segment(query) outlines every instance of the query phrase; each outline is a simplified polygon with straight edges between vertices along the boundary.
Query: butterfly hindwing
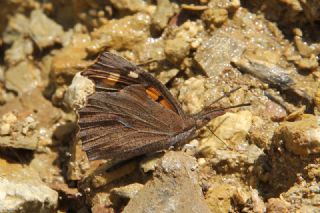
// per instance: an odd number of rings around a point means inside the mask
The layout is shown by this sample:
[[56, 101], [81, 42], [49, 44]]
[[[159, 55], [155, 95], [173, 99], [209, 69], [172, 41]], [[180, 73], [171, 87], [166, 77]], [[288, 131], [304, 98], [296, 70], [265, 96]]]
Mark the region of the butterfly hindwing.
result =
[[170, 146], [167, 142], [171, 138], [183, 131], [184, 127], [184, 123], [182, 119], [178, 114], [156, 102], [148, 96], [144, 86], [140, 85], [131, 85], [122, 89], [118, 92], [107, 92], [103, 91], [97, 92], [89, 96], [86, 106], [79, 111], [79, 122], [80, 130], [78, 134], [83, 144], [83, 148], [87, 153], [90, 160], [108, 157], [127, 158], [132, 157], [138, 154], [145, 153], [167, 148]]

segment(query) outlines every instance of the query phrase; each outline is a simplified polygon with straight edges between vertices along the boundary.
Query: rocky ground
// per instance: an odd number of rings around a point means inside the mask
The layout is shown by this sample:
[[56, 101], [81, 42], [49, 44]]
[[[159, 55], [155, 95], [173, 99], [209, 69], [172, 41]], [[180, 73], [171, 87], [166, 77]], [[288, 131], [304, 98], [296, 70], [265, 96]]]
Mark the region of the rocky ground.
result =
[[[320, 46], [320, 3], [316, 0], [210, 0], [171, 1], [167, 0], [84, 0], [74, 1], [52, 0], [6, 0], [0, 2], [0, 33], [0, 212], [147, 212], [301, 212], [305, 213], [320, 212], [320, 68], [319, 64]], [[179, 150], [154, 153], [109, 169], [110, 161], [102, 160], [89, 162], [78, 141], [74, 136], [77, 129], [75, 110], [84, 105], [86, 94], [93, 92], [92, 82], [80, 76], [79, 72], [92, 63], [95, 57], [104, 49], [118, 54], [143, 67], [167, 86], [188, 113], [196, 113], [226, 92], [240, 86], [240, 90], [219, 102], [218, 107], [250, 102], [252, 106], [233, 110], [209, 123], [207, 127], [199, 131], [199, 136]]]

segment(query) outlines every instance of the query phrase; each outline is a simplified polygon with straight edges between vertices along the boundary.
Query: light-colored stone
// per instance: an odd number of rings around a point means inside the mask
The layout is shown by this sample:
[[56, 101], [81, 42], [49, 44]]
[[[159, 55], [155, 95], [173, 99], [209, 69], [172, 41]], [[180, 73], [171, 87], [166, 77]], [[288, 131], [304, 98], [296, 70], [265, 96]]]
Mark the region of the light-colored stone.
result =
[[154, 153], [156, 154], [152, 154], [152, 155], [145, 158], [141, 161], [139, 167], [140, 165], [141, 170], [145, 173], [153, 171], [157, 168], [156, 167], [161, 159], [162, 155], [163, 157], [162, 153]]
[[113, 196], [124, 199], [130, 199], [134, 197], [144, 186], [143, 184], [138, 183], [134, 183], [121, 187], [112, 189], [111, 194]]
[[5, 59], [8, 63], [13, 65], [17, 63], [27, 59], [27, 57], [31, 55], [33, 52], [33, 45], [31, 40], [20, 37], [16, 40], [15, 40], [11, 48], [6, 51], [5, 54]]
[[158, 31], [160, 31], [164, 29], [167, 25], [169, 20], [174, 14], [174, 9], [172, 3], [168, 0], [158, 0], [156, 10], [152, 16], [152, 24], [154, 28]]
[[[264, 155], [263, 151], [256, 146], [252, 144], [253, 145], [248, 145], [247, 147], [243, 147], [241, 151], [233, 150], [216, 150], [211, 152], [210, 154], [210, 158], [208, 161], [213, 167], [215, 169], [218, 171], [225, 172], [232, 171], [247, 172], [247, 168], [250, 166], [254, 165], [256, 161], [260, 157]], [[207, 153], [203, 153], [208, 157]]]
[[136, 12], [141, 11], [139, 12], [147, 11], [147, 5], [145, 1], [141, 0], [110, 0], [111, 3], [116, 9], [125, 11]]
[[12, 43], [17, 40], [22, 36], [20, 35], [28, 35], [29, 31], [29, 19], [25, 16], [19, 13], [17, 13], [17, 14], [9, 19], [9, 22], [3, 34], [4, 42], [7, 43]]
[[203, 77], [192, 77], [185, 81], [184, 81], [180, 89], [179, 90], [179, 94], [178, 99], [182, 106], [185, 111], [191, 114], [199, 112], [205, 106], [206, 102], [207, 96], [205, 92], [207, 91], [205, 87], [206, 79]]
[[35, 150], [40, 147], [42, 148], [52, 143], [52, 137], [53, 133], [56, 129], [58, 120], [61, 115], [59, 110], [53, 106], [48, 100], [43, 97], [41, 91], [35, 89], [28, 93], [24, 94], [23, 96], [19, 97], [0, 108], [0, 132], [1, 136], [0, 143], [0, 147], [22, 148], [23, 149]]
[[288, 210], [289, 205], [288, 203], [283, 200], [282, 200], [278, 198], [271, 198], [268, 200], [267, 207], [267, 212], [270, 213], [289, 213], [289, 208]]
[[204, 41], [198, 49], [195, 55], [195, 59], [203, 71], [210, 77], [214, 76], [218, 76], [224, 69], [232, 67], [230, 63], [234, 57], [235, 58], [241, 56], [241, 55], [245, 49], [245, 43], [235, 37], [232, 37], [226, 33], [219, 30], [214, 32], [212, 36], [208, 39]]
[[114, 49], [119, 49], [123, 48], [128, 49], [133, 49], [137, 44], [141, 42], [145, 42], [150, 35], [149, 28], [151, 21], [150, 16], [142, 13], [138, 13], [132, 16], [127, 16], [121, 19], [110, 20], [104, 25], [92, 32], [93, 43], [95, 43], [96, 48], [94, 49], [98, 50], [106, 47], [110, 47]]
[[70, 108], [73, 109], [78, 109], [82, 107], [83, 107], [86, 102], [86, 97], [91, 94], [95, 91], [94, 87], [95, 87], [93, 82], [87, 78], [82, 76], [79, 71], [75, 76], [72, 81], [72, 83], [68, 88], [64, 96], [64, 104]]
[[291, 152], [298, 155], [303, 155], [316, 154], [320, 153], [320, 121], [319, 117], [316, 117], [312, 115], [308, 115], [301, 120], [293, 122], [285, 122], [279, 126], [276, 132], [277, 140], [282, 140], [284, 143], [286, 148]]
[[252, 113], [249, 111], [240, 111], [236, 113], [231, 113], [229, 112], [222, 116], [218, 117], [209, 123], [208, 128], [214, 131], [215, 135], [212, 135], [208, 137], [204, 137], [200, 142], [200, 146], [199, 149], [202, 154], [207, 157], [210, 157], [213, 152], [214, 154], [218, 147], [225, 146], [221, 141], [222, 140], [226, 142], [230, 147], [236, 147], [241, 149], [246, 139], [246, 137], [251, 127], [252, 123]]
[[32, 62], [28, 61], [23, 61], [21, 62], [15, 66], [10, 67], [5, 73], [6, 87], [15, 91], [19, 93], [19, 95], [20, 95], [33, 89], [39, 85], [41, 80], [41, 74], [39, 68], [36, 67]]
[[25, 16], [18, 13], [10, 19], [9, 24], [5, 32], [5, 43], [11, 43], [22, 38], [20, 37], [28, 36], [32, 38], [34, 42], [39, 46], [37, 47], [44, 48], [50, 46], [57, 42], [60, 42], [64, 32], [62, 27], [52, 20], [45, 15], [42, 10], [33, 10], [31, 13], [30, 18], [25, 17]]
[[60, 42], [64, 32], [62, 26], [57, 24], [57, 23], [50, 19], [44, 14], [42, 10], [35, 10], [31, 12], [30, 20], [29, 31], [36, 44], [41, 48], [47, 47], [52, 45], [57, 42]]
[[37, 173], [31, 169], [17, 164], [10, 164], [5, 161], [0, 159], [0, 213], [7, 213], [30, 212], [54, 212], [57, 206], [58, 200], [58, 193], [47, 186], [43, 183]]
[[196, 173], [197, 164], [195, 159], [180, 152], [167, 152], [160, 161], [153, 179], [146, 184], [129, 202], [123, 212], [127, 213], [144, 212], [167, 213], [165, 212], [192, 213], [200, 212], [205, 213], [210, 212], [210, 211], [207, 205], [204, 201], [201, 189], [198, 183], [198, 179]]

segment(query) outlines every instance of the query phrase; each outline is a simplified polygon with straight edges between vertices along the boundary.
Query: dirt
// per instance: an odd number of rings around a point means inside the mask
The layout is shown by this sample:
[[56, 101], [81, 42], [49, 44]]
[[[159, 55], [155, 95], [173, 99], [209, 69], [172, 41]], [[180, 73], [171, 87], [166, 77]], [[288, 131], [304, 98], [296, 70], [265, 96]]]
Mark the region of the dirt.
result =
[[[320, 46], [320, 5], [318, 0], [274, 0], [260, 1], [196, 0], [180, 1], [158, 0], [65, 1], [57, 0], [7, 0], [0, 3], [0, 34], [0, 212], [211, 212], [320, 212], [320, 68], [319, 64]], [[77, 110], [85, 104], [86, 96], [94, 92], [94, 86], [91, 81], [81, 76], [80, 72], [93, 62], [97, 55], [104, 49], [124, 57], [140, 66], [164, 83], [181, 104], [184, 111], [193, 114], [212, 104], [217, 107], [223, 107], [250, 102], [251, 106], [234, 109], [212, 121], [198, 132], [198, 137], [176, 151], [168, 150], [120, 163], [113, 159], [106, 159], [89, 162], [79, 140], [74, 137], [77, 127]], [[213, 101], [237, 87], [241, 88], [218, 102]]]

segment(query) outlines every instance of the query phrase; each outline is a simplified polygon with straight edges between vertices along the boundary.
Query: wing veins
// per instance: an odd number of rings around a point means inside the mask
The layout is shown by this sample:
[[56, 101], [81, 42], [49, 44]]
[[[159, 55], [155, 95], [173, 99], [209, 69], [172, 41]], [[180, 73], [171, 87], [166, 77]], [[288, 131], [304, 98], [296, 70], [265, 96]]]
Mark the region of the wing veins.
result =
[[[105, 113], [108, 114], [115, 115], [120, 116], [120, 117], [124, 115], [130, 118], [135, 119], [142, 122], [143, 123], [148, 125], [146, 126], [151, 126], [156, 129], [157, 129], [157, 127], [149, 122], [145, 121], [147, 120], [142, 119], [139, 117], [134, 115], [134, 118], [133, 116], [123, 112], [122, 110], [120, 113], [111, 112]], [[109, 109], [107, 108], [106, 108], [94, 105], [86, 105], [88, 106], [99, 109], [103, 110], [104, 109]], [[120, 122], [119, 120], [115, 119], [114, 119], [115, 121]], [[113, 106], [115, 106], [114, 104]]]
[[[111, 103], [105, 103], [114, 107], [122, 108], [120, 109], [122, 109], [121, 113], [122, 112], [127, 115], [129, 114], [125, 113], [124, 112], [123, 110], [128, 111], [129, 111], [133, 112], [137, 114], [139, 113], [139, 112], [125, 107], [117, 105], [115, 105]], [[167, 124], [163, 122], [156, 117], [151, 114], [148, 115], [150, 116], [155, 120], [165, 126], [167, 126]], [[137, 104], [140, 108], [142, 110], [146, 113], [148, 113], [145, 109], [145, 107], [140, 104]], [[88, 104], [87, 106], [91, 106], [92, 107], [96, 105], [92, 105]], [[96, 99], [94, 100], [101, 101], [97, 99]], [[100, 108], [103, 109], [108, 109], [106, 108]], [[149, 123], [145, 121], [148, 125]]]

